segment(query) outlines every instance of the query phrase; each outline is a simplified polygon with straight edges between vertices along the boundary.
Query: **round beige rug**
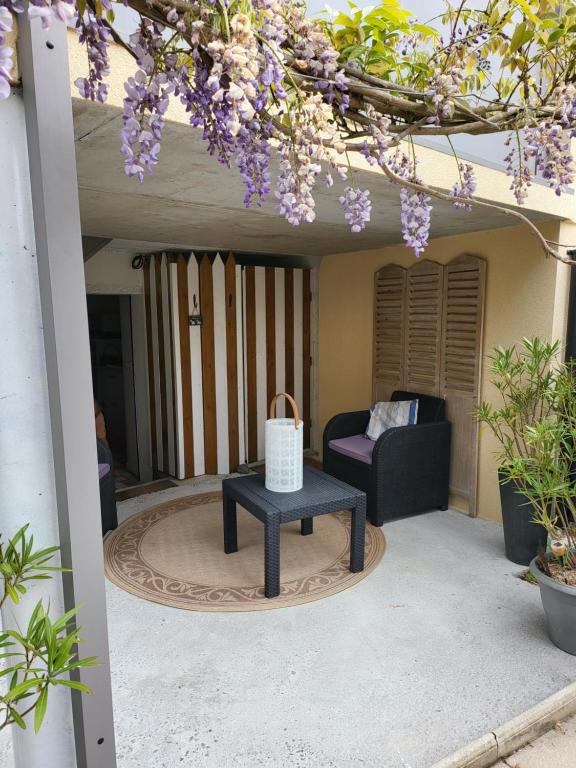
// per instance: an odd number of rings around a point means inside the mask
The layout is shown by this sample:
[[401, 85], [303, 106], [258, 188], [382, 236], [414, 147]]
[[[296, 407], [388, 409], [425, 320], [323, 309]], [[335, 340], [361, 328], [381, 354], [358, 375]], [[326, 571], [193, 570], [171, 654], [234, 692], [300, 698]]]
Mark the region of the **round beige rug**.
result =
[[359, 573], [350, 573], [349, 565], [350, 512], [341, 512], [314, 518], [314, 535], [301, 536], [299, 521], [281, 526], [281, 592], [277, 598], [267, 599], [264, 595], [264, 525], [243, 509], [238, 506], [238, 552], [226, 555], [223, 549], [223, 534], [221, 492], [211, 492], [175, 499], [142, 511], [122, 523], [105, 541], [105, 568], [107, 577], [118, 586], [139, 597], [173, 607], [203, 611], [243, 611], [272, 609], [318, 600], [348, 588], [366, 577], [376, 566], [384, 555], [385, 539], [380, 529], [366, 524], [365, 570]]

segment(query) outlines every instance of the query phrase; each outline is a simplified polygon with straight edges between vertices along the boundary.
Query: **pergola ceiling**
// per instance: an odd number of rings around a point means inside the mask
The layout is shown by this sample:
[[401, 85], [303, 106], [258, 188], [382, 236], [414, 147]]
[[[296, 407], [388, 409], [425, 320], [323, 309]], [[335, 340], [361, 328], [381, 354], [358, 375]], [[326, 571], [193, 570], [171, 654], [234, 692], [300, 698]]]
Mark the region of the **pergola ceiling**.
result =
[[[229, 170], [208, 154], [200, 132], [180, 123], [166, 123], [159, 163], [153, 174], [142, 183], [125, 175], [119, 147], [120, 109], [75, 99], [73, 103], [82, 230], [85, 235], [177, 247], [221, 249], [260, 253], [318, 257], [331, 253], [368, 249], [401, 242], [398, 190], [392, 187], [381, 173], [355, 172], [354, 184], [370, 188], [373, 206], [371, 223], [364, 232], [353, 235], [344, 221], [336, 189], [327, 191], [319, 181], [317, 196], [317, 220], [313, 223], [294, 228], [280, 216], [272, 198], [260, 209], [247, 209], [243, 206], [244, 188], [236, 170]], [[488, 210], [458, 211], [451, 204], [434, 201], [432, 236], [437, 237], [511, 225], [515, 221], [502, 214]], [[532, 220], [551, 218], [531, 212]]]

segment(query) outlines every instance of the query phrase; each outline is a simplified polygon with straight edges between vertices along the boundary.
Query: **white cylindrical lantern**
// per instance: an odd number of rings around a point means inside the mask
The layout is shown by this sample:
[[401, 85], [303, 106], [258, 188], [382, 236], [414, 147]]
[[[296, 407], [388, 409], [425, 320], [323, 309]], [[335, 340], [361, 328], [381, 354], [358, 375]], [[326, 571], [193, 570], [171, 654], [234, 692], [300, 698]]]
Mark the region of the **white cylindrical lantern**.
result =
[[[286, 393], [278, 393], [272, 400], [270, 407], [270, 417], [265, 423], [265, 489], [276, 492], [292, 492], [300, 490], [303, 485], [303, 423], [300, 419], [297, 405], [294, 399]], [[285, 396], [293, 408], [293, 418], [276, 418], [276, 403], [279, 396]]]

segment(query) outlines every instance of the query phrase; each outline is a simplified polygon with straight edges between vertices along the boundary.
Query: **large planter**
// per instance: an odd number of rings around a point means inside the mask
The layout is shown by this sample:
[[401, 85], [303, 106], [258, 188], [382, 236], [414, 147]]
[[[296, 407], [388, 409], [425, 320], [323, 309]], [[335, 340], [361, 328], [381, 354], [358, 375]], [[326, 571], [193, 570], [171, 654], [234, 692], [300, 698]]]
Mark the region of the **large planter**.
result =
[[503, 524], [506, 557], [516, 564], [528, 566], [541, 548], [546, 546], [547, 533], [544, 527], [532, 522], [533, 510], [530, 501], [520, 492], [514, 481], [505, 481], [503, 474], [499, 471], [501, 505]]
[[539, 585], [543, 607], [546, 615], [549, 636], [553, 643], [562, 650], [576, 656], [576, 587], [562, 584], [547, 576], [538, 568], [535, 559], [530, 563], [530, 571], [537, 580]]

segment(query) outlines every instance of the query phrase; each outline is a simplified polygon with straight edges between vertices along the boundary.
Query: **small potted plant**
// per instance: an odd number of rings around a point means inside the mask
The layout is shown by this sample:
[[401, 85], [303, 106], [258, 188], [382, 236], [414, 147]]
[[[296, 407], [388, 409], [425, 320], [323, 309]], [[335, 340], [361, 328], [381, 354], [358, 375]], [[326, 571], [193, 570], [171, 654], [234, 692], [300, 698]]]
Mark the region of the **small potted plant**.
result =
[[509, 464], [508, 472], [511, 479], [521, 484], [532, 506], [534, 520], [548, 535], [548, 547], [537, 555], [530, 564], [530, 571], [538, 582], [544, 609], [546, 614], [549, 634], [553, 642], [564, 651], [576, 655], [576, 368], [572, 364], [559, 366], [553, 377], [552, 396], [552, 412], [526, 429], [526, 439], [530, 450], [526, 456], [517, 457]]
[[546, 541], [546, 531], [540, 526], [534, 524], [534, 507], [525, 493], [525, 479], [512, 474], [509, 469], [520, 461], [532, 458], [535, 450], [527, 430], [550, 416], [554, 406], [554, 365], [558, 358], [560, 348], [558, 342], [544, 342], [537, 338], [532, 340], [524, 339], [519, 347], [513, 346], [507, 348], [497, 347], [489, 358], [492, 385], [500, 392], [502, 400], [500, 408], [483, 401], [474, 412], [478, 421], [488, 426], [502, 447], [498, 453], [500, 493], [506, 557], [516, 564], [528, 565]]

